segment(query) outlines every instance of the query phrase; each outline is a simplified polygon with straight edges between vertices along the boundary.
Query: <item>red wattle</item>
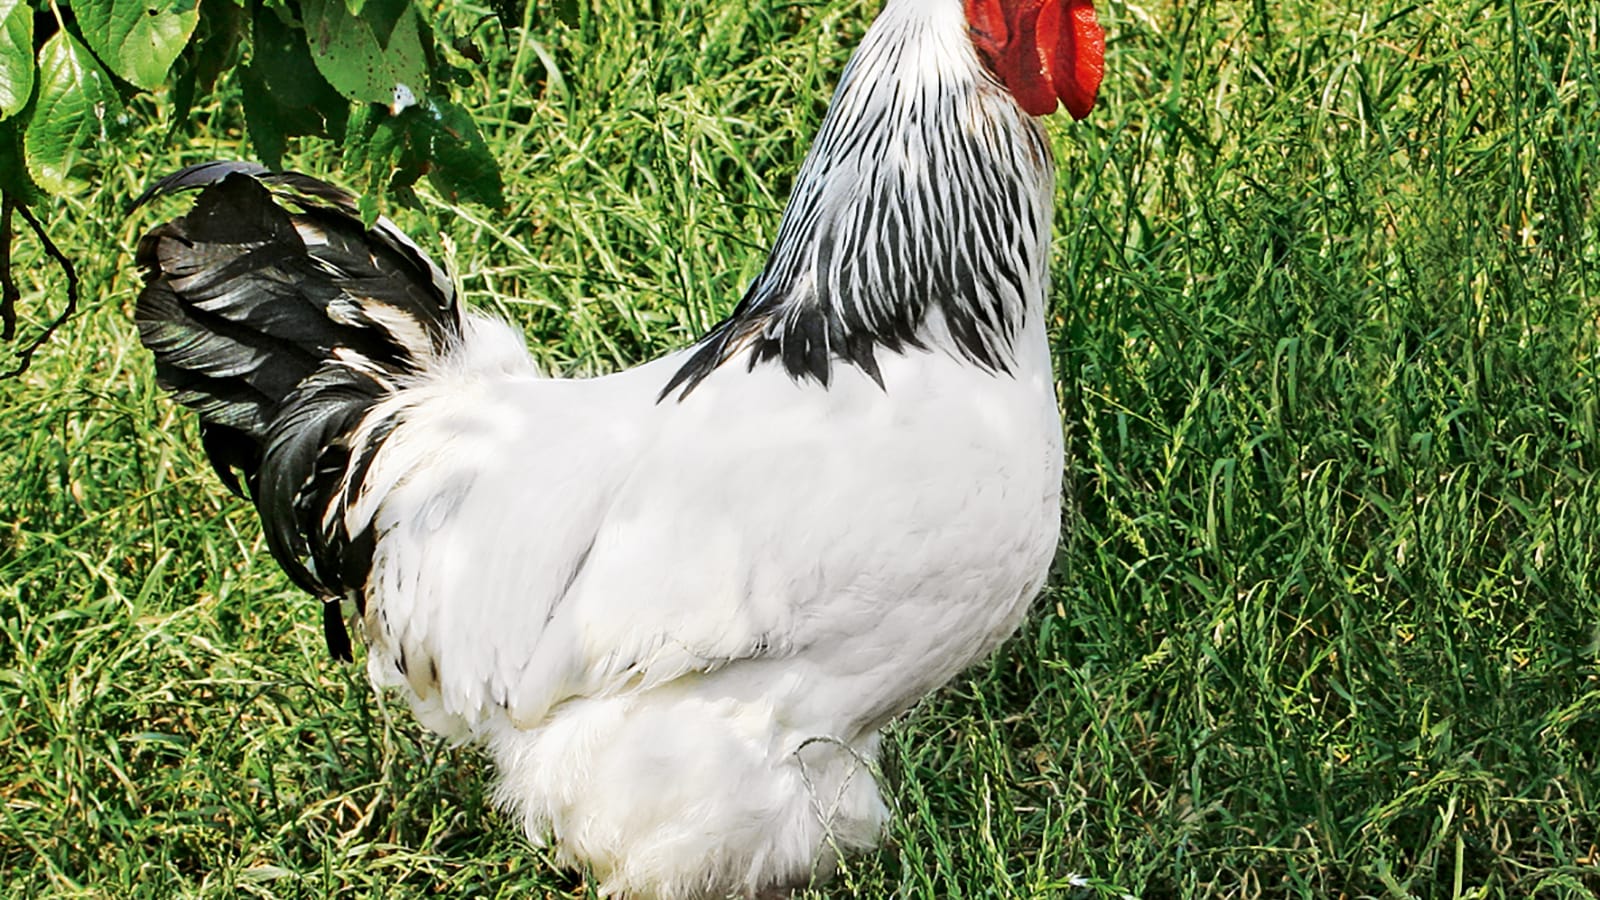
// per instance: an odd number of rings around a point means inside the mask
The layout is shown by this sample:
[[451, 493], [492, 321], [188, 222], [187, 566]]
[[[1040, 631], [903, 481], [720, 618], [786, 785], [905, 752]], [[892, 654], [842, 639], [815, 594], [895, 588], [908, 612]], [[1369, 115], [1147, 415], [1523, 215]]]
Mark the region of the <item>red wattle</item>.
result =
[[1079, 121], [1087, 116], [1094, 106], [1103, 76], [1105, 39], [1103, 30], [1099, 26], [1091, 0], [1063, 0], [1069, 22], [1060, 30], [1052, 73], [1055, 91], [1071, 116]]
[[[1014, 16], [1011, 26], [1011, 41], [1005, 52], [1007, 66], [1010, 70], [1010, 79], [1002, 77], [1019, 103], [1030, 115], [1043, 116], [1053, 112], [1057, 106], [1057, 94], [1050, 78], [1048, 56], [1053, 55], [1052, 47], [1056, 42], [1048, 39], [1049, 32], [1040, 28], [1042, 9], [1055, 7], [1057, 0], [1021, 0], [1012, 9]], [[1046, 35], [1046, 40], [1041, 42], [1040, 35]]]

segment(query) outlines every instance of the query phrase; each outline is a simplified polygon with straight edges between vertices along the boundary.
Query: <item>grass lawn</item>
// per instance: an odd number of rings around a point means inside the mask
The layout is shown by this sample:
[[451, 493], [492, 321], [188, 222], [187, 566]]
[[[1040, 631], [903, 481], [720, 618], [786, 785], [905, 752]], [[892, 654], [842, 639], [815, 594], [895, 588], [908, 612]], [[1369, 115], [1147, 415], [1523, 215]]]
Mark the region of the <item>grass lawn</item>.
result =
[[[1086, 122], [1051, 121], [1061, 171], [1052, 320], [1068, 441], [1069, 527], [1050, 586], [1016, 640], [895, 726], [885, 756], [894, 823], [883, 850], [855, 860], [816, 897], [1591, 897], [1600, 891], [1600, 407], [1600, 6], [1592, 0], [1102, 2], [1109, 43], [1102, 105]], [[250, 154], [232, 103], [200, 111], [191, 134], [168, 141], [161, 115], [107, 154], [108, 175], [48, 210], [53, 235], [82, 271], [87, 307], [0, 396], [0, 895], [135, 897], [587, 896], [582, 877], [557, 873], [489, 803], [485, 761], [428, 737], [403, 708], [374, 699], [360, 668], [326, 661], [315, 600], [296, 592], [269, 559], [250, 508], [226, 495], [198, 451], [193, 420], [160, 397], [132, 326], [131, 247], [156, 214], [125, 218], [146, 179], [199, 159]], [[523, 322], [536, 353], [562, 372], [603, 372], [684, 343], [729, 310], [760, 266], [792, 179], [844, 61], [878, 6], [875, 0], [602, 0], [509, 37], [459, 11], [491, 57], [460, 96], [477, 114], [507, 174], [510, 210], [455, 209], [431, 197], [395, 216], [455, 271], [469, 300]], [[61, 279], [22, 241], [25, 331], [60, 303]], [[307, 144], [293, 160], [304, 171], [337, 176], [339, 148]]]

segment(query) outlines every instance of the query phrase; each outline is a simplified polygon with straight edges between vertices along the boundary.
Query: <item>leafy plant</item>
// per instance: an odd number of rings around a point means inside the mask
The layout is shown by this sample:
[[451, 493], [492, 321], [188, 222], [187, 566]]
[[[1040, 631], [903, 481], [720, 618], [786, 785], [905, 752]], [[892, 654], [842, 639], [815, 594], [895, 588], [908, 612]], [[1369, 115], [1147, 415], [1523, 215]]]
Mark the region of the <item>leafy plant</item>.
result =
[[[175, 132], [184, 130], [191, 109], [231, 74], [236, 75], [252, 149], [264, 164], [278, 169], [290, 141], [302, 135], [342, 140], [350, 168], [361, 173], [365, 215], [375, 219], [386, 196], [409, 200], [411, 187], [424, 177], [449, 200], [498, 207], [504, 203], [500, 172], [469, 111], [451, 100], [451, 86], [469, 79], [464, 65], [478, 54], [467, 41], [439, 39], [439, 10], [402, 0], [0, 0], [0, 340], [15, 340], [19, 293], [9, 264], [18, 213], [67, 276], [69, 303], [54, 321], [18, 352], [13, 375], [25, 369], [33, 352], [74, 309], [77, 279], [28, 208], [82, 187], [115, 159], [117, 139], [135, 124], [131, 99], [144, 93], [169, 106]], [[520, 25], [521, 8], [512, 0], [495, 7], [503, 25]]]

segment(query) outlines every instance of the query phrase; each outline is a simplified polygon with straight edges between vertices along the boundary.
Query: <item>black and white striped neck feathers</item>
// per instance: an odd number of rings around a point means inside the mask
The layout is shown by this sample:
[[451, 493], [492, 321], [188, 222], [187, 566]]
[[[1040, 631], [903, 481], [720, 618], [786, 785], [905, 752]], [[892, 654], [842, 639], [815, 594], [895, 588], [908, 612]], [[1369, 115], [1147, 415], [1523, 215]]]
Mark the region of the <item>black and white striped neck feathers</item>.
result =
[[707, 334], [662, 393], [687, 395], [714, 370], [744, 353], [746, 366], [781, 364], [792, 378], [828, 386], [837, 364], [853, 366], [881, 383], [877, 354], [945, 350], [989, 371], [1009, 372], [1014, 362], [1013, 344], [1027, 316], [1043, 316], [1054, 165], [1042, 130], [987, 73], [974, 52], [959, 3], [892, 2], [847, 66], [822, 128], [800, 172], [768, 263], [731, 316]]

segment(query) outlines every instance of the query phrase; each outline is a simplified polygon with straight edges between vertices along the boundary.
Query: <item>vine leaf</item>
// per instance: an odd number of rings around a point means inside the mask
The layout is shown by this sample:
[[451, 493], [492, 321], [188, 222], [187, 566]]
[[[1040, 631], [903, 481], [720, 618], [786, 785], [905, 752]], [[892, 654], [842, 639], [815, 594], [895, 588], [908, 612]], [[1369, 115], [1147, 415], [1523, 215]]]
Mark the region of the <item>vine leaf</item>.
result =
[[114, 73], [139, 88], [152, 90], [163, 85], [174, 62], [187, 44], [199, 20], [198, 0], [77, 0], [72, 5], [84, 40]]
[[431, 162], [426, 168], [430, 183], [450, 202], [468, 201], [492, 208], [504, 208], [505, 202], [499, 166], [470, 113], [462, 107], [444, 100], [431, 99], [415, 111], [415, 117], [409, 130], [420, 147], [421, 155]]
[[253, 48], [251, 62], [240, 70], [240, 85], [247, 127], [259, 159], [271, 168], [280, 169], [289, 138], [299, 135], [319, 135], [336, 138], [344, 135], [351, 104], [321, 76], [309, 52], [304, 32], [285, 23], [274, 11], [258, 6], [253, 18]]
[[249, 30], [250, 12], [231, 0], [200, 0], [200, 19], [193, 35], [169, 73], [171, 108], [169, 138], [192, 124], [189, 116], [196, 97], [211, 93], [220, 77], [239, 63]]
[[351, 14], [344, 0], [303, 0], [302, 12], [307, 38], [317, 69], [341, 95], [359, 102], [391, 104], [396, 99], [397, 87], [404, 86], [409, 94], [421, 95], [427, 86], [427, 58], [423, 45], [422, 26], [415, 5], [409, 0], [365, 0], [360, 18]]
[[82, 152], [103, 145], [123, 126], [123, 104], [109, 75], [89, 52], [64, 30], [51, 36], [39, 52], [39, 81], [36, 105], [23, 139], [27, 170], [42, 189], [56, 195], [66, 190]]
[[27, 173], [23, 148], [23, 131], [20, 126], [20, 119], [0, 120], [0, 195], [5, 195], [5, 199], [12, 199], [25, 204], [37, 203], [41, 197], [41, 192]]
[[0, 121], [13, 116], [25, 107], [32, 93], [34, 75], [33, 42], [33, 8], [24, 0], [0, 0]]
[[389, 115], [379, 105], [362, 105], [350, 120], [343, 163], [346, 172], [365, 172], [360, 209], [368, 225], [377, 217], [384, 197], [392, 195], [405, 202], [416, 202], [411, 196], [412, 188], [424, 175], [441, 195], [452, 202], [469, 202], [492, 208], [504, 208], [503, 184], [497, 162], [467, 109], [438, 98], [426, 97], [397, 115]]

